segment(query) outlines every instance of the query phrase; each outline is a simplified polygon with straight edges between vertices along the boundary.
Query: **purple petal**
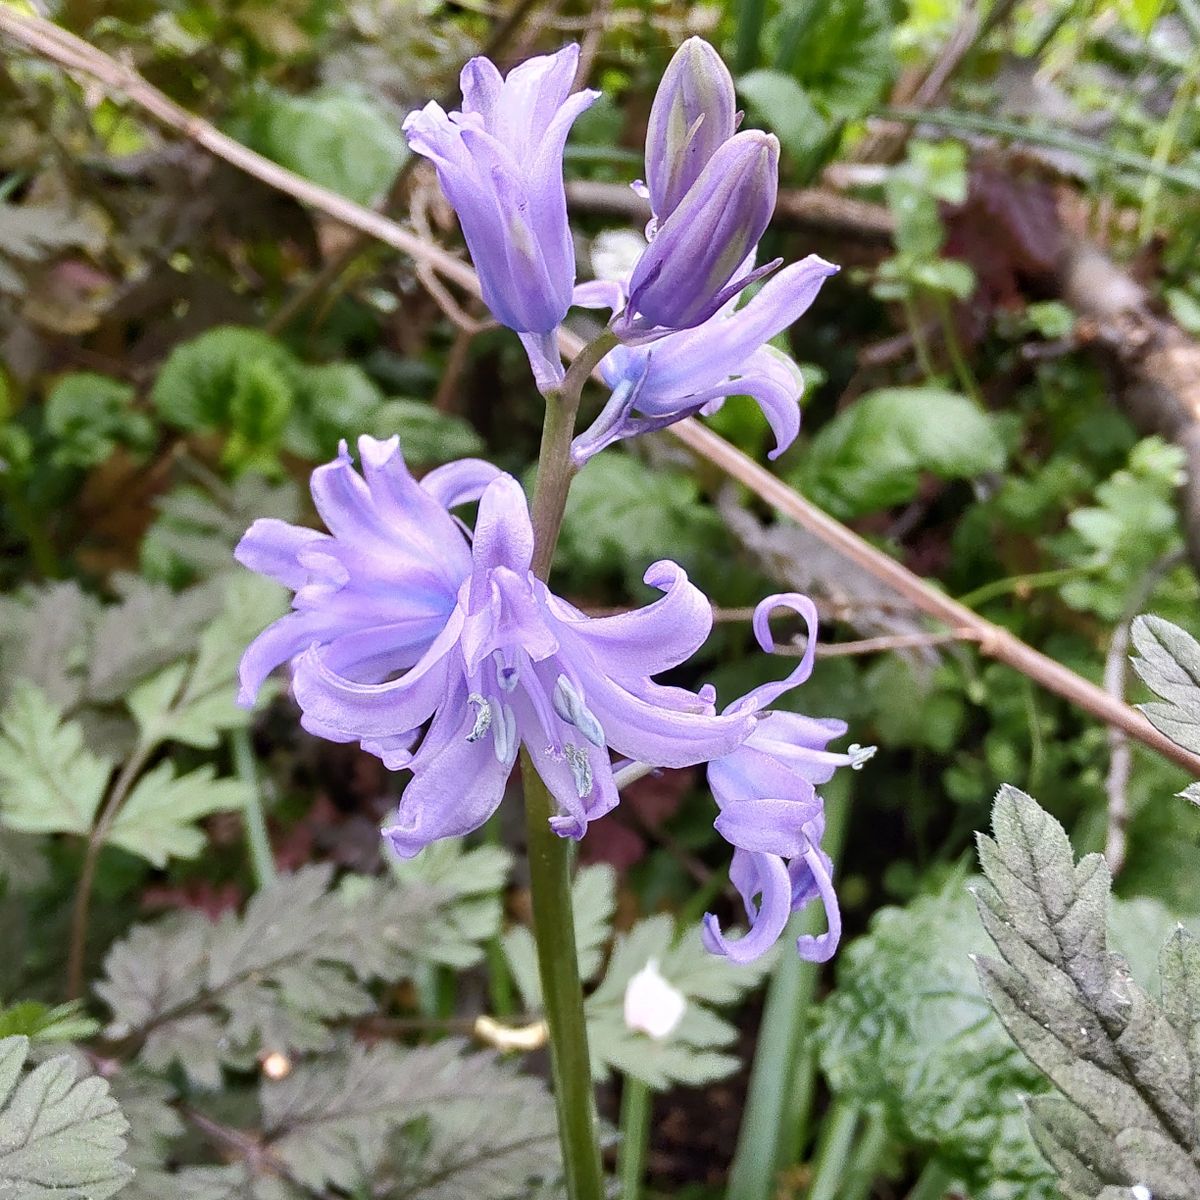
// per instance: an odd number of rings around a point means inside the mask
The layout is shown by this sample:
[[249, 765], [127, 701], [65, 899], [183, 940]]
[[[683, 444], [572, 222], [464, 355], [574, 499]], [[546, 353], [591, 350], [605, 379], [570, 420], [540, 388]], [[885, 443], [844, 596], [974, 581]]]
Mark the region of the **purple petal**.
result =
[[804, 934], [797, 939], [797, 951], [803, 959], [819, 963], [828, 961], [835, 953], [840, 940], [842, 927], [839, 902], [832, 883], [829, 858], [813, 845], [803, 856], [802, 860], [811, 876], [826, 912], [827, 932], [816, 936]]
[[788, 859], [803, 854], [811, 847], [806, 828], [821, 810], [821, 802], [812, 791], [806, 803], [779, 799], [755, 798], [724, 806], [714, 823], [715, 828], [731, 844], [744, 850], [779, 855]]
[[[534, 537], [525, 495], [519, 483], [510, 475], [500, 474], [485, 490], [481, 496], [473, 540], [474, 580], [479, 581], [487, 571], [502, 566], [520, 576], [530, 571], [534, 546]], [[475, 585], [472, 581], [472, 603], [474, 603]]]
[[756, 606], [753, 621], [753, 628], [760, 646], [767, 653], [773, 652], [775, 643], [769, 627], [769, 617], [775, 608], [788, 608], [804, 618], [807, 628], [807, 644], [799, 664], [785, 679], [757, 687], [730, 706], [726, 712], [757, 712], [785, 693], [807, 680], [811, 673], [816, 654], [818, 614], [815, 606], [809, 598], [798, 593], [783, 593], [767, 597]]
[[457, 506], [477, 501], [490, 483], [503, 473], [498, 468], [484, 460], [476, 458], [467, 458], [445, 464], [431, 471], [421, 479], [420, 486], [444, 508], [448, 510]]
[[[750, 931], [741, 938], [728, 939], [722, 933], [718, 919], [711, 913], [705, 915], [702, 930], [703, 942], [710, 952], [724, 956], [739, 964], [749, 963], [760, 957], [774, 946], [786, 927], [791, 911], [791, 887], [787, 868], [778, 856], [770, 854], [743, 855], [740, 860], [736, 852], [730, 877], [740, 874], [737, 884], [751, 922]], [[755, 910], [752, 898], [761, 893], [760, 906]]]
[[308, 571], [297, 562], [297, 555], [301, 550], [332, 540], [327, 535], [312, 529], [296, 526], [278, 519], [264, 518], [254, 521], [235, 549], [234, 558], [249, 569], [274, 580], [294, 591], [303, 586], [308, 576]]

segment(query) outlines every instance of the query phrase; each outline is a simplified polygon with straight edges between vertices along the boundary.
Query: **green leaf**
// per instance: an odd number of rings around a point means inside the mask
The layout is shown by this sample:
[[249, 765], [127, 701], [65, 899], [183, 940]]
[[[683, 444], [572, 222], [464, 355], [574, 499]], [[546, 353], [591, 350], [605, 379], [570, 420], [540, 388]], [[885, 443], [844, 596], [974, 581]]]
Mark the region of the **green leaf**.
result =
[[52, 458], [57, 465], [87, 469], [98, 465], [108, 458], [119, 443], [141, 452], [149, 450], [155, 442], [155, 428], [149, 417], [133, 408], [135, 390], [132, 386], [99, 374], [81, 372], [65, 375], [59, 379], [48, 395], [45, 408], [46, 429], [57, 441]]
[[737, 90], [747, 103], [752, 116], [777, 135], [783, 148], [802, 164], [807, 164], [830, 136], [830, 124], [817, 109], [802, 86], [792, 76], [776, 70], [760, 69], [743, 76], [737, 81]]
[[[737, 1029], [714, 1013], [711, 1007], [731, 1004], [756, 987], [773, 962], [772, 954], [752, 964], [737, 966], [704, 950], [697, 927], [691, 926], [679, 937], [673, 919], [663, 914], [640, 922], [616, 941], [605, 976], [586, 1004], [593, 1073], [601, 1079], [611, 1070], [633, 1075], [655, 1089], [663, 1089], [677, 1083], [697, 1086], [732, 1074], [741, 1065], [739, 1058], [725, 1051], [737, 1040]], [[682, 993], [688, 1005], [678, 1026], [666, 1037], [659, 1040], [626, 1025], [624, 1017], [625, 992], [632, 978], [653, 960], [662, 979]]]
[[980, 959], [979, 970], [988, 998], [1013, 1040], [1056, 1087], [1061, 1096], [1032, 1101], [1031, 1120], [1035, 1135], [1059, 1173], [1068, 1200], [1090, 1200], [1105, 1188], [1145, 1187], [1157, 1200], [1182, 1200], [1200, 1193], [1200, 1145], [1197, 1141], [1195, 1067], [1190, 1040], [1190, 967], [1169, 961], [1163, 1006], [1136, 982], [1125, 959], [1109, 950], [1106, 923], [1111, 878], [1101, 855], [1088, 855], [1076, 865], [1065, 830], [1026, 794], [1005, 786], [998, 795], [993, 815], [994, 837], [979, 837], [979, 853], [988, 882], [976, 896], [981, 919], [1003, 959]]
[[13, 830], [29, 833], [56, 833], [89, 834], [111, 772], [111, 764], [86, 750], [82, 729], [77, 723], [63, 720], [60, 712], [36, 686], [19, 680], [0, 719], [0, 821]]
[[[595, 864], [580, 868], [572, 881], [572, 909], [580, 977], [586, 983], [594, 977], [601, 963], [603, 952], [611, 933], [611, 924], [616, 905], [616, 877], [611, 865]], [[503, 948], [516, 985], [527, 1008], [534, 1012], [541, 1011], [543, 1005], [536, 949], [532, 931], [524, 926], [515, 926], [503, 936]]]
[[238, 779], [214, 779], [215, 769], [210, 765], [177, 777], [170, 762], [162, 762], [140, 779], [120, 809], [108, 832], [106, 843], [116, 845], [162, 869], [170, 857], [195, 858], [206, 845], [206, 837], [194, 822], [215, 812], [243, 809], [247, 800], [250, 787]]
[[843, 949], [838, 958], [837, 988], [823, 1006], [815, 1038], [822, 1066], [833, 1092], [864, 1107], [879, 1105], [894, 1135], [910, 1144], [932, 1144], [941, 1163], [963, 1179], [972, 1198], [1052, 1200], [1054, 1184], [1025, 1127], [1024, 1098], [1046, 1087], [1010, 1041], [998, 1020], [990, 1012], [972, 966], [972, 957], [988, 944], [960, 875], [933, 894], [918, 897], [903, 908], [882, 908], [872, 919], [869, 932]]
[[888, 388], [868, 393], [822, 428], [814, 437], [801, 464], [798, 483], [807, 496], [842, 520], [907, 502], [916, 496], [923, 471], [944, 479], [967, 478], [1004, 468], [1006, 453], [994, 420], [959, 394], [931, 387]]
[[[374, 433], [380, 425], [378, 414], [383, 402], [382, 392], [361, 368], [352, 363], [330, 363], [322, 365], [298, 367], [295, 378], [297, 399], [295, 411], [283, 438], [283, 444], [291, 452], [301, 457], [317, 460], [331, 458], [337, 451], [342, 438], [354, 443], [360, 433]], [[380, 435], [389, 436], [398, 430], [388, 430]]]
[[353, 88], [331, 89], [308, 96], [291, 96], [275, 91], [258, 99], [250, 121], [248, 136], [251, 146], [289, 169], [361, 204], [370, 204], [383, 197], [408, 153], [394, 116]]
[[235, 386], [229, 402], [230, 434], [222, 455], [223, 462], [236, 470], [255, 468], [271, 473], [277, 469], [280, 444], [295, 400], [294, 385], [284, 366], [265, 356], [249, 358], [235, 367]]
[[405, 460], [412, 465], [438, 465], [459, 458], [479, 455], [485, 448], [484, 441], [471, 425], [460, 417], [440, 412], [430, 404], [415, 400], [396, 398], [383, 402], [369, 420], [363, 423], [362, 429], [380, 438], [398, 434]]
[[1132, 641], [1139, 654], [1133, 660], [1134, 668], [1145, 683], [1162, 700], [1138, 706], [1159, 731], [1187, 750], [1200, 754], [1200, 643], [1180, 627], [1152, 614], [1135, 618], [1131, 631]]
[[169, 423], [187, 431], [215, 431], [228, 429], [232, 423], [232, 407], [241, 381], [253, 370], [274, 371], [279, 378], [289, 378], [296, 365], [294, 358], [283, 345], [258, 330], [233, 326], [218, 326], [175, 348], [160, 371], [152, 391], [152, 400], [161, 417]]
[[447, 839], [428, 846], [417, 858], [405, 860], [390, 856], [391, 873], [402, 891], [424, 893], [429, 922], [428, 936], [420, 946], [421, 960], [461, 969], [474, 965], [483, 958], [483, 945], [499, 932], [502, 916], [502, 894], [512, 868], [512, 855], [502, 847], [484, 846], [466, 849], [460, 839]]
[[773, 41], [777, 48], [777, 67], [791, 73], [824, 113], [834, 120], [855, 120], [867, 114], [883, 95], [895, 67], [891, 50], [892, 12], [885, 0], [790, 0], [782, 7]]
[[29, 1039], [11, 1036], [0, 1041], [0, 1193], [24, 1200], [75, 1200], [82, 1195], [89, 1200], [104, 1200], [121, 1190], [133, 1173], [121, 1160], [128, 1126], [103, 1079], [95, 1077], [80, 1078], [76, 1060], [66, 1055], [49, 1060], [22, 1077]]
[[74, 1001], [52, 1007], [39, 1001], [17, 1002], [0, 1010], [0, 1039], [18, 1036], [26, 1037], [36, 1042], [52, 1042], [81, 1040], [93, 1036], [99, 1029], [98, 1022], [82, 1013], [82, 1002]]

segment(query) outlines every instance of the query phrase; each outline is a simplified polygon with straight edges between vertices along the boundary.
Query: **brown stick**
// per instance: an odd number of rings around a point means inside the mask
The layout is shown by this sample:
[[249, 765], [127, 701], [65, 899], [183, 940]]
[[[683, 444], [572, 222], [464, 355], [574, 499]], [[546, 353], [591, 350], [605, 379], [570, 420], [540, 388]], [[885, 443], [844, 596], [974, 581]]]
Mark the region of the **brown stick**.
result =
[[[1159, 733], [1139, 712], [949, 597], [839, 523], [716, 434], [692, 419], [671, 427], [670, 432], [691, 449], [872, 574], [920, 610], [954, 630], [968, 630], [978, 641], [982, 653], [1006, 664], [1105, 723], [1118, 728], [1200, 778], [1200, 760]], [[391, 220], [301, 178], [234, 141], [176, 105], [134, 71], [42, 18], [24, 16], [0, 5], [0, 32], [65, 68], [90, 75], [108, 89], [128, 96], [166, 125], [256, 177], [349, 226], [370, 234], [415, 260], [426, 263], [473, 294], [478, 294], [478, 280], [470, 267], [441, 248], [426, 243]], [[564, 330], [559, 341], [569, 358], [580, 352], [580, 339]]]

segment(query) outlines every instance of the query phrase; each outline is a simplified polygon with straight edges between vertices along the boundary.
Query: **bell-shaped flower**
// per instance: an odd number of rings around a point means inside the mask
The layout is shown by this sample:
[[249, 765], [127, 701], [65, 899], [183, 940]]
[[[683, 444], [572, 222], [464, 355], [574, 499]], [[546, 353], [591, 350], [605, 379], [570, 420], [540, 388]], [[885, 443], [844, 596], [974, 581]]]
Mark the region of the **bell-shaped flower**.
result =
[[[803, 380], [795, 363], [766, 343], [805, 314], [825, 281], [839, 269], [814, 254], [777, 272], [751, 299], [737, 308], [737, 297], [696, 328], [671, 333], [647, 345], [618, 345], [602, 361], [598, 369], [611, 390], [610, 400], [590, 428], [576, 438], [571, 451], [578, 466], [614, 441], [666, 427], [696, 413], [709, 414], [719, 409], [728, 395], [749, 395], [761, 406], [775, 436], [776, 448], [768, 455], [773, 459], [789, 447], [799, 432]], [[606, 282], [582, 284], [576, 290], [576, 303], [618, 307], [624, 302], [618, 285]]]
[[460, 76], [463, 110], [447, 113], [435, 101], [410, 114], [403, 125], [411, 148], [433, 161], [444, 193], [456, 211], [481, 284], [483, 299], [497, 320], [520, 333], [540, 388], [547, 391], [563, 378], [554, 332], [569, 308], [575, 276], [574, 248], [568, 224], [563, 174], [565, 140], [574, 121], [600, 94], [590, 89], [571, 94], [579, 60], [579, 46], [571, 45], [555, 54], [528, 59], [503, 78], [494, 64], [482, 56], [468, 61]]
[[646, 189], [656, 225], [666, 220], [686, 195], [718, 148], [734, 134], [738, 122], [734, 85], [730, 72], [712, 46], [699, 37], [691, 37], [679, 47], [663, 75], [650, 112], [646, 141]]
[[779, 144], [774, 135], [752, 130], [734, 134], [718, 146], [691, 187], [659, 227], [631, 276], [625, 309], [613, 322], [612, 329], [625, 342], [653, 339], [673, 330], [694, 328], [708, 319], [743, 288], [776, 268], [779, 259], [755, 271], [744, 270], [772, 216], [777, 194]]
[[[800, 956], [811, 961], [826, 962], [835, 952], [841, 933], [840, 911], [832, 880], [832, 863], [820, 846], [824, 831], [824, 809], [816, 787], [828, 781], [839, 766], [860, 767], [874, 751], [853, 746], [846, 755], [827, 751], [827, 743], [847, 732], [843, 721], [818, 719], [783, 711], [772, 711], [760, 716], [750, 737], [730, 755], [709, 763], [708, 782], [720, 811], [714, 827], [735, 847], [730, 876], [740, 895], [752, 928], [738, 939], [725, 938], [715, 914], [706, 914], [702, 934], [708, 949], [742, 963], [756, 959], [777, 943], [791, 915], [819, 897], [826, 911], [827, 931], [819, 935], [802, 935], [796, 944]], [[805, 681], [811, 673], [816, 649], [817, 613], [811, 601], [799, 594], [769, 596], [755, 608], [754, 630], [761, 647], [769, 653], [775, 648], [768, 622], [773, 609], [785, 606], [803, 617], [807, 627], [807, 646], [798, 667], [785, 679], [755, 689], [725, 709], [726, 715], [759, 713], [781, 695]]]
[[[295, 590], [295, 610], [267, 629], [249, 648], [243, 661], [243, 699], [250, 698], [271, 666], [293, 659], [292, 687], [307, 730], [335, 741], [357, 741], [391, 767], [412, 771], [394, 820], [384, 831], [399, 855], [412, 856], [431, 841], [475, 830], [496, 810], [522, 742], [559, 806], [551, 825], [562, 835], [576, 837], [617, 802], [610, 752], [660, 766], [687, 766], [729, 753], [750, 734], [753, 714], [716, 715], [710, 698], [651, 680], [687, 659], [707, 637], [712, 619], [710, 604], [674, 562], [656, 562], [644, 578], [665, 595], [641, 610], [594, 620], [553, 595], [531, 572], [533, 535], [524, 494], [514, 479], [473, 461], [440, 469], [418, 485], [408, 473], [396, 443], [362, 438], [360, 478], [345, 455], [313, 475], [314, 498], [332, 536], [275, 522], [256, 522], [238, 549], [239, 560]], [[478, 497], [479, 506], [473, 538], [448, 514], [447, 507]]]

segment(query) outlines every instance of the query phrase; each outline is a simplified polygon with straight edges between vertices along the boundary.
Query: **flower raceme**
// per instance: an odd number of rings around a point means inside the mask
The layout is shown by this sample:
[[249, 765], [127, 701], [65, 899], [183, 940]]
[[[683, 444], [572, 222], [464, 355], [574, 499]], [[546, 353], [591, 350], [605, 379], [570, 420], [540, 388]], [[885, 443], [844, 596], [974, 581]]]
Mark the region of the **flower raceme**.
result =
[[455, 209], [480, 280], [484, 301], [497, 320], [520, 333], [540, 388], [546, 390], [562, 380], [562, 369], [553, 334], [570, 306], [575, 274], [574, 248], [568, 223], [563, 176], [563, 154], [571, 124], [600, 94], [589, 89], [571, 94], [579, 59], [579, 46], [571, 45], [555, 54], [528, 59], [503, 78], [493, 63], [482, 56], [468, 61], [461, 74], [463, 110], [447, 113], [435, 101], [410, 114], [403, 125], [412, 150], [432, 160], [445, 195]]
[[[337, 742], [358, 742], [390, 767], [413, 773], [385, 835], [400, 855], [413, 856], [431, 841], [476, 830], [497, 807], [522, 743], [559, 806], [551, 824], [559, 834], [575, 838], [618, 802], [611, 753], [664, 768], [692, 765], [731, 753], [750, 735], [753, 713], [716, 714], [709, 698], [650, 679], [689, 658], [707, 637], [713, 619], [709, 603], [678, 566], [665, 560], [648, 568], [646, 582], [664, 593], [658, 601], [627, 614], [591, 619], [550, 592], [531, 572], [533, 535], [523, 491], [513, 478], [475, 460], [451, 464], [416, 482], [406, 469], [396, 438], [386, 442], [360, 438], [361, 476], [346, 452], [313, 473], [312, 495], [329, 535], [268, 519], [255, 522], [238, 547], [238, 561], [294, 590], [293, 611], [266, 629], [246, 651], [241, 669], [243, 703], [251, 701], [269, 670], [291, 660], [293, 692], [309, 731]], [[477, 498], [480, 506], [471, 540], [448, 509]]]

